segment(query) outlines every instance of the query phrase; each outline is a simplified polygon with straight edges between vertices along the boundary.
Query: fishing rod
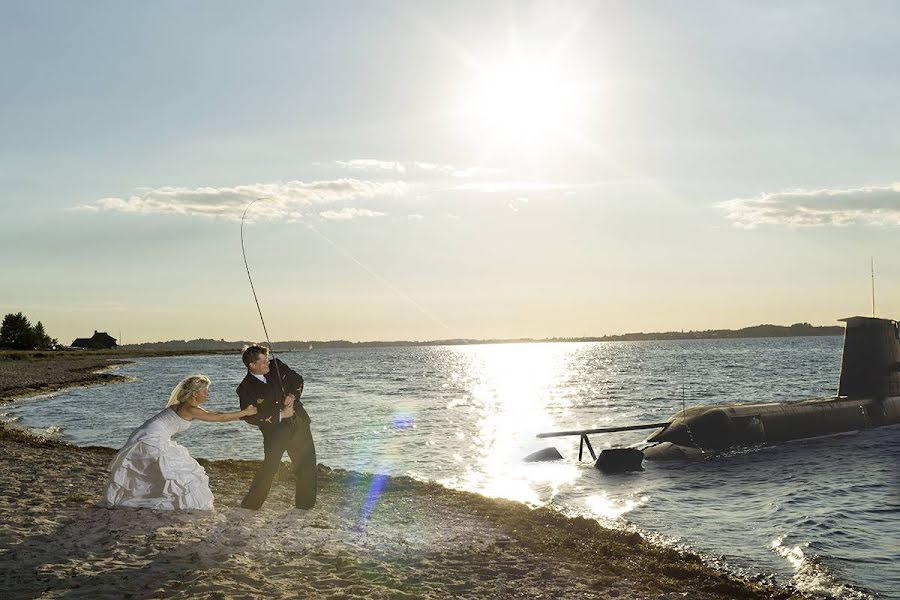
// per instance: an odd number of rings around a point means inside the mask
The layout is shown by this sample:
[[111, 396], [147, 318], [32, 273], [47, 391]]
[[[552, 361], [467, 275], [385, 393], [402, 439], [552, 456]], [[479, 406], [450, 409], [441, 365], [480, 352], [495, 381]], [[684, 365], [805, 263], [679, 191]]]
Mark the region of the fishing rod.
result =
[[275, 366], [276, 374], [282, 393], [282, 398], [287, 395], [284, 389], [280, 371], [273, 347], [271, 343], [263, 315], [260, 306], [253, 282], [246, 255], [244, 243], [244, 221], [247, 213], [252, 205], [263, 198], [256, 198], [247, 205], [242, 215], [240, 227], [240, 237], [243, 259], [251, 289], [262, 325], [267, 344]]

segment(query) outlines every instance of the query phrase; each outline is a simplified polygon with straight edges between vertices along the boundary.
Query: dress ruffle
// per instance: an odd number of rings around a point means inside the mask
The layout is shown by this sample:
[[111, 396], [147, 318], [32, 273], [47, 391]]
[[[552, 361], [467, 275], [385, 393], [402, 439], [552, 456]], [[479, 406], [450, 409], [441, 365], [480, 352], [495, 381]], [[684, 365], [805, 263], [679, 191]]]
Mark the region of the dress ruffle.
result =
[[209, 487], [209, 479], [203, 467], [191, 456], [186, 448], [169, 439], [172, 434], [187, 428], [189, 422], [182, 419], [173, 410], [167, 409], [137, 429], [109, 465], [110, 478], [102, 504], [109, 507], [128, 507], [167, 510], [213, 510], [213, 496]]

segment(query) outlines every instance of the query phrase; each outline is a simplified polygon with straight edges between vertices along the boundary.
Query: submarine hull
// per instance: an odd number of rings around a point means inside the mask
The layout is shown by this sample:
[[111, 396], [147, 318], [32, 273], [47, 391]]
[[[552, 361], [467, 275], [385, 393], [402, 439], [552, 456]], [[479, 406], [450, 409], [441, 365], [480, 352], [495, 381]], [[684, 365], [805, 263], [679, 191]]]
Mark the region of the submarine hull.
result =
[[645, 442], [654, 445], [643, 450], [647, 459], [688, 458], [696, 456], [698, 451], [722, 451], [737, 447], [768, 445], [794, 440], [824, 436], [900, 423], [900, 396], [878, 399], [828, 398], [776, 403], [753, 403], [722, 406], [707, 406], [691, 408], [675, 416], [667, 426], [653, 433]]

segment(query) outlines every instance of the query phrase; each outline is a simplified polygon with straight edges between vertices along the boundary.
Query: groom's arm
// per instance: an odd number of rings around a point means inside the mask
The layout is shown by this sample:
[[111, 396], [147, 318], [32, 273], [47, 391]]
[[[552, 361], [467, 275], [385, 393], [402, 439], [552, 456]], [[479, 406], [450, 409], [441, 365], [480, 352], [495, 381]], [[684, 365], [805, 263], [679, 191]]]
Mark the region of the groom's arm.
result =
[[251, 405], [255, 405], [258, 411], [255, 415], [243, 417], [243, 421], [256, 426], [263, 426], [278, 422], [278, 414], [280, 409], [276, 404], [273, 398], [267, 397], [255, 397], [242, 383], [236, 390], [239, 397], [240, 405], [242, 410]]
[[275, 358], [283, 384], [284, 390], [286, 395], [293, 395], [295, 400], [292, 406], [296, 416], [298, 416], [302, 422], [310, 423], [311, 419], [303, 407], [303, 403], [298, 400], [303, 392], [304, 382], [303, 377], [277, 358]]
[[[293, 394], [298, 400], [302, 393], [304, 385], [304, 378], [279, 359], [275, 358], [275, 362], [277, 367], [277, 372], [280, 376], [282, 381], [285, 394]], [[276, 370], [271, 368], [270, 373]]]

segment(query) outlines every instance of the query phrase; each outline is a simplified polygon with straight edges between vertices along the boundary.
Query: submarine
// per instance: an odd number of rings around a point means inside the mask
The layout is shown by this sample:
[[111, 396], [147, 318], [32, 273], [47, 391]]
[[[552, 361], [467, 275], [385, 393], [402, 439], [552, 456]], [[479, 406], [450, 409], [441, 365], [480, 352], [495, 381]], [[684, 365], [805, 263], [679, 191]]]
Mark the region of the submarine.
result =
[[[642, 460], [691, 459], [743, 447], [774, 445], [784, 442], [868, 429], [900, 423], [900, 324], [895, 320], [856, 316], [839, 320], [846, 323], [838, 388], [834, 397], [789, 401], [697, 406], [679, 412], [666, 422], [618, 427], [537, 434], [539, 438], [567, 435], [581, 435], [579, 461], [586, 445], [598, 469], [606, 473], [642, 470]], [[644, 441], [627, 448], [604, 449], [597, 458], [587, 435], [633, 429], [656, 429]]]

